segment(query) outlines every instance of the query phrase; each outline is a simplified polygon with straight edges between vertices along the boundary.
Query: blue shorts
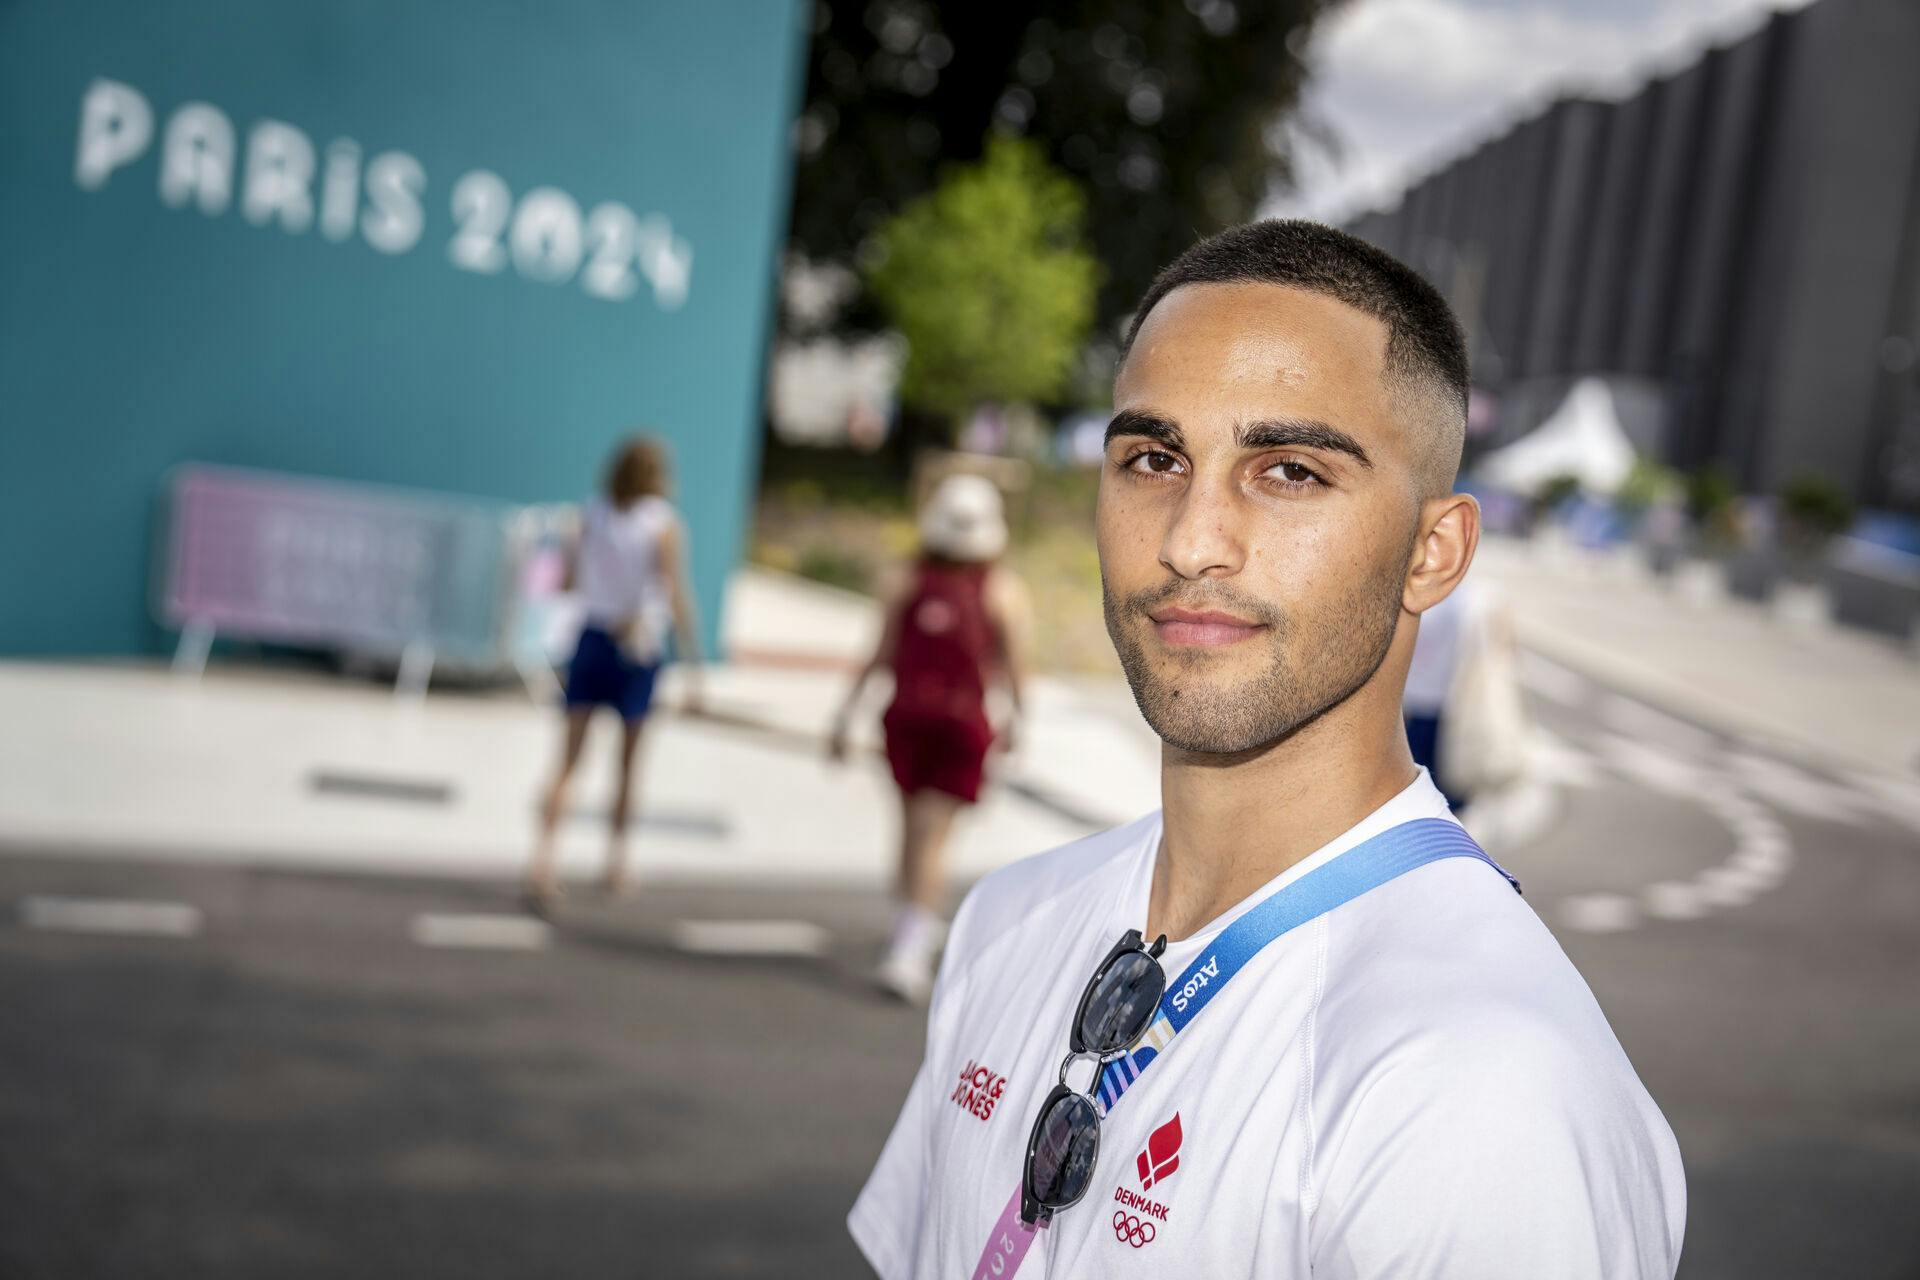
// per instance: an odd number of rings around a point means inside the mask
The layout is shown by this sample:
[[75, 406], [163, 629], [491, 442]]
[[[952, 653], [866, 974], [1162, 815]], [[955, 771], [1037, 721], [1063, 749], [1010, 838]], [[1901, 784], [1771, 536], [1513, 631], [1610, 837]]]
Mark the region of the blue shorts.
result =
[[564, 700], [569, 709], [605, 705], [615, 708], [625, 721], [635, 721], [645, 716], [649, 711], [659, 664], [638, 663], [624, 653], [613, 636], [598, 627], [588, 626], [582, 630], [568, 670]]

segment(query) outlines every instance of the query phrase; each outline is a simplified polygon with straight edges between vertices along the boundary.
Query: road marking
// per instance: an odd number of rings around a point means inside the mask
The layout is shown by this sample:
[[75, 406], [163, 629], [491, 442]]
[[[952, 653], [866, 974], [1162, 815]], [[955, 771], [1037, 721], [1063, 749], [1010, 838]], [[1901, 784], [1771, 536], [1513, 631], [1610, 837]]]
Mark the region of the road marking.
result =
[[552, 931], [545, 922], [520, 915], [485, 914], [424, 913], [414, 917], [410, 929], [411, 940], [422, 946], [451, 949], [520, 950], [541, 950], [548, 945]]
[[1711, 775], [1700, 767], [1662, 747], [1615, 734], [1607, 734], [1603, 742], [1603, 757], [1616, 772], [1653, 790], [1682, 799], [1695, 798], [1707, 783]]
[[1690, 754], [1714, 753], [1720, 746], [1720, 738], [1690, 723], [1618, 694], [1609, 694], [1600, 703], [1600, 717], [1604, 724], [1632, 738], [1648, 738]]
[[1599, 767], [1593, 756], [1563, 739], [1536, 727], [1530, 735], [1528, 756], [1530, 767], [1541, 780], [1548, 783], [1586, 788], [1594, 786], [1599, 781]]
[[49, 896], [29, 896], [20, 903], [20, 918], [26, 927], [41, 930], [189, 939], [201, 932], [202, 914], [196, 907], [180, 902]]
[[1562, 919], [1569, 927], [1585, 932], [1618, 932], [1631, 929], [1639, 922], [1639, 909], [1633, 898], [1618, 893], [1591, 893], [1566, 898], [1562, 904]]
[[824, 953], [828, 939], [828, 932], [817, 924], [796, 920], [683, 920], [675, 922], [671, 932], [672, 943], [679, 950], [693, 954], [735, 956], [818, 956]]
[[454, 799], [455, 789], [452, 783], [442, 780], [397, 777], [378, 773], [366, 773], [328, 769], [314, 771], [309, 783], [315, 793], [428, 804], [448, 804]]
[[[1750, 765], [1738, 781], [1730, 771], [1703, 767], [1652, 744], [1608, 733], [1601, 742], [1603, 760], [1617, 774], [1650, 790], [1695, 802], [1721, 821], [1732, 832], [1734, 848], [1729, 857], [1687, 881], [1665, 881], [1645, 887], [1636, 899], [1615, 892], [1574, 895], [1561, 900], [1561, 917], [1567, 927], [1587, 932], [1619, 932], [1635, 928], [1645, 917], [1673, 921], [1701, 919], [1716, 909], [1744, 906], [1781, 883], [1795, 861], [1788, 832], [1769, 809], [1743, 790], [1764, 772]], [[1817, 782], [1797, 772], [1785, 784]], [[1815, 794], [1809, 790], [1798, 797], [1804, 800]], [[1771, 770], [1763, 775], [1776, 781]]]
[[1891, 820], [1901, 823], [1916, 831], [1920, 831], [1920, 784], [1900, 778], [1862, 773], [1852, 776], [1854, 787]]
[[1801, 816], [1829, 821], [1859, 824], [1863, 819], [1862, 806], [1856, 793], [1814, 776], [1795, 766], [1757, 754], [1739, 753], [1731, 757], [1728, 763], [1733, 774], [1755, 798]]
[[1657, 918], [1669, 920], [1687, 920], [1699, 918], [1707, 913], [1708, 907], [1702, 902], [1697, 886], [1689, 883], [1663, 882], [1648, 887], [1642, 894], [1648, 913]]
[[1584, 709], [1592, 695], [1594, 687], [1584, 677], [1529, 650], [1521, 649], [1518, 655], [1518, 672], [1521, 684], [1530, 691], [1571, 709]]

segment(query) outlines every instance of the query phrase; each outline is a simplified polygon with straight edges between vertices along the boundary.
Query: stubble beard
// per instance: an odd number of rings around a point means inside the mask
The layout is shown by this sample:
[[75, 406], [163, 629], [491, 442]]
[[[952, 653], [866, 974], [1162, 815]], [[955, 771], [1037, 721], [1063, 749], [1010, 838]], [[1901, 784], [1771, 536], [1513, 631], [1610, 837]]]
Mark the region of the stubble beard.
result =
[[[1178, 578], [1117, 601], [1102, 574], [1103, 608], [1107, 629], [1141, 714], [1165, 744], [1183, 752], [1231, 757], [1261, 750], [1288, 737], [1348, 699], [1371, 680], [1390, 651], [1401, 607], [1404, 559], [1394, 559], [1361, 583], [1345, 598], [1292, 616], [1213, 583], [1200, 589]], [[1183, 608], [1224, 610], [1265, 625], [1265, 634], [1232, 647], [1232, 656], [1210, 649], [1163, 650], [1151, 637], [1148, 610], [1177, 601]], [[1224, 660], [1244, 663], [1253, 644], [1265, 648], [1265, 660], [1254, 664], [1258, 674], [1231, 681], [1211, 669]]]

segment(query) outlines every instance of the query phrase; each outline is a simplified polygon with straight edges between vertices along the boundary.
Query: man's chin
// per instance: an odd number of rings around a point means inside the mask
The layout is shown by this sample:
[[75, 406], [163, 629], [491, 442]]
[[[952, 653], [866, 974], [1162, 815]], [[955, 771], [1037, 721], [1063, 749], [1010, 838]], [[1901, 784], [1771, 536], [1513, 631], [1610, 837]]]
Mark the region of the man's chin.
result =
[[1191, 665], [1183, 669], [1156, 674], [1131, 686], [1135, 701], [1145, 720], [1167, 747], [1198, 755], [1238, 756], [1263, 748], [1290, 731], [1286, 718], [1258, 715], [1262, 700], [1248, 682], [1229, 679], [1196, 679]]
[[1182, 715], [1154, 715], [1148, 717], [1149, 723], [1166, 748], [1198, 761], [1226, 764], [1235, 763], [1259, 754], [1286, 736], [1287, 731], [1230, 723]]

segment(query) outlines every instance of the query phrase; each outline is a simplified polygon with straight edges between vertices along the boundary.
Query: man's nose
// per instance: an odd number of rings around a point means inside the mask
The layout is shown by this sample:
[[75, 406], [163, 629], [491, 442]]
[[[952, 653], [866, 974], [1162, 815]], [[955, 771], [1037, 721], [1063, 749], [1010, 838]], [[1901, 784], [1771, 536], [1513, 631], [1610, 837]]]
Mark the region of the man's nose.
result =
[[1197, 482], [1189, 485], [1167, 530], [1160, 550], [1159, 561], [1172, 572], [1186, 579], [1233, 576], [1244, 567], [1245, 551], [1238, 506], [1224, 484]]

